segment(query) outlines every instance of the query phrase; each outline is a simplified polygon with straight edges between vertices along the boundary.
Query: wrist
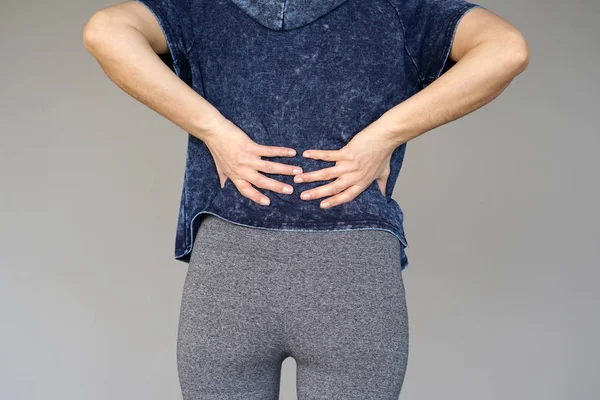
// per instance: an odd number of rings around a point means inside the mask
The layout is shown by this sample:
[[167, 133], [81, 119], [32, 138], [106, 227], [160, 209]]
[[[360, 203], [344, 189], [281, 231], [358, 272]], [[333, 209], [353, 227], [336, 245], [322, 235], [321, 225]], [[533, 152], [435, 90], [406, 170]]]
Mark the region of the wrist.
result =
[[407, 130], [405, 126], [384, 113], [380, 118], [373, 123], [375, 130], [383, 142], [387, 143], [389, 147], [393, 150], [410, 139], [407, 134]]
[[219, 130], [219, 127], [222, 126], [226, 119], [218, 110], [215, 109], [210, 113], [202, 115], [202, 118], [194, 124], [194, 126], [192, 134], [197, 137], [203, 141], [208, 142], [211, 138], [215, 136]]

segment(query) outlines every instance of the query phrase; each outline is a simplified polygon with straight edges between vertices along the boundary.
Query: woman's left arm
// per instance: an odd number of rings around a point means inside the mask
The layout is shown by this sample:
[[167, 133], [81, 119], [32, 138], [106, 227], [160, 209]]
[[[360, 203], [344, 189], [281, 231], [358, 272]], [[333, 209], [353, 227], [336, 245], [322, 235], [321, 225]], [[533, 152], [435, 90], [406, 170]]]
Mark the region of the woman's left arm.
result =
[[527, 68], [530, 56], [530, 49], [522, 33], [505, 20], [493, 12], [483, 8], [477, 8], [467, 13], [458, 25], [449, 58], [456, 64], [425, 88], [385, 113], [375, 122], [387, 133], [386, 138], [394, 148], [424, 133], [461, 117], [481, 107], [500, 95], [513, 79]]
[[322, 207], [327, 208], [351, 201], [369, 186], [376, 179], [383, 194], [390, 169], [389, 164], [392, 152], [400, 145], [424, 133], [461, 117], [483, 106], [501, 94], [514, 78], [528, 67], [530, 55], [530, 49], [522, 33], [501, 17], [485, 8], [476, 8], [466, 13], [457, 26], [449, 57], [455, 64], [432, 82], [428, 84], [414, 95], [387, 111], [357, 134], [341, 150], [329, 150], [311, 149], [304, 152], [303, 157], [335, 162], [335, 166], [297, 175], [293, 178], [297, 183], [319, 181], [338, 178], [333, 182], [302, 192], [301, 198], [310, 200], [331, 196], [320, 203]]

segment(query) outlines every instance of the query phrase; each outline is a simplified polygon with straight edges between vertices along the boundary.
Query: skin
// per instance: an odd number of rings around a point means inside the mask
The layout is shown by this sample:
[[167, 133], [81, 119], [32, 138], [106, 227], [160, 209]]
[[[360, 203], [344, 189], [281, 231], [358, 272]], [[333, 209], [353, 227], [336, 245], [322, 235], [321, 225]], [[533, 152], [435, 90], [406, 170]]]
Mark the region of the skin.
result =
[[242, 130], [226, 118], [211, 104], [181, 80], [157, 55], [169, 52], [164, 35], [158, 22], [149, 10], [141, 3], [129, 1], [98, 10], [88, 21], [83, 31], [83, 42], [88, 52], [94, 56], [107, 76], [123, 90], [189, 133], [205, 142], [214, 159], [222, 188], [228, 178], [232, 181], [241, 194], [259, 204], [268, 205], [270, 200], [253, 186], [284, 194], [292, 193], [293, 187], [259, 173], [294, 175], [295, 183], [331, 180], [335, 181], [301, 192], [301, 199], [325, 199], [320, 203], [322, 208], [333, 207], [352, 200], [376, 180], [383, 194], [390, 171], [390, 159], [395, 148], [433, 129], [466, 115], [488, 103], [502, 93], [515, 77], [526, 69], [529, 63], [530, 49], [522, 33], [504, 19], [489, 10], [475, 9], [467, 13], [458, 25], [450, 55], [455, 65], [424, 89], [387, 111], [378, 119], [359, 132], [340, 150], [309, 149], [302, 153], [304, 157], [335, 162], [335, 166], [305, 173], [297, 166], [273, 162], [262, 158], [294, 156], [297, 152], [293, 148], [259, 145]]

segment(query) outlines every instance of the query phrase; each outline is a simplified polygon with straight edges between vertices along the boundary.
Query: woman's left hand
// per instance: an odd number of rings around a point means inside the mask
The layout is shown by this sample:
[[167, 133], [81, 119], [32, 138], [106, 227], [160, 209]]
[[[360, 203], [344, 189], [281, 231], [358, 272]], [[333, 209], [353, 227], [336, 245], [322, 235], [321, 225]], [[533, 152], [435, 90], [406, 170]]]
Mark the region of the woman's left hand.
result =
[[335, 162], [334, 166], [314, 171], [294, 175], [294, 182], [298, 183], [328, 180], [338, 178], [333, 182], [302, 192], [301, 199], [310, 200], [331, 196], [320, 203], [321, 208], [330, 208], [351, 201], [370, 186], [373, 181], [377, 180], [381, 192], [385, 195], [386, 183], [390, 173], [390, 161], [393, 151], [398, 145], [391, 140], [389, 132], [377, 124], [372, 124], [356, 134], [343, 148], [336, 150], [328, 150], [310, 149], [303, 152], [303, 157], [320, 160]]

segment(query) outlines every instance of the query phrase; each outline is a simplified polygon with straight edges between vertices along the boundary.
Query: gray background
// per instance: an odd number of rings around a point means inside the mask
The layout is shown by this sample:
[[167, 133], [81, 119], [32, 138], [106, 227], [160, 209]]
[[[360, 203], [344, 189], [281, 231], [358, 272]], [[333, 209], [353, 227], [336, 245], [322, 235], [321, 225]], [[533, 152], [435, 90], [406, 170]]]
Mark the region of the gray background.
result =
[[[404, 274], [410, 318], [410, 352], [408, 369], [401, 399], [597, 399], [599, 395], [599, 253], [598, 121], [600, 6], [597, 0], [489, 1], [481, 3], [513, 23], [526, 35], [532, 50], [529, 68], [496, 100], [468, 116], [411, 140], [395, 194], [405, 213], [410, 265]], [[1, 134], [0, 257], [0, 399], [180, 399], [175, 356], [179, 304], [187, 265], [172, 258], [175, 228], [185, 160], [186, 133], [116, 87], [82, 46], [81, 30], [93, 12], [111, 2], [28, 1], [2, 0], [0, 19]], [[290, 358], [283, 363], [282, 399], [295, 399], [295, 361]]]

